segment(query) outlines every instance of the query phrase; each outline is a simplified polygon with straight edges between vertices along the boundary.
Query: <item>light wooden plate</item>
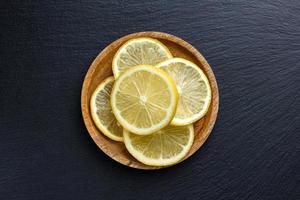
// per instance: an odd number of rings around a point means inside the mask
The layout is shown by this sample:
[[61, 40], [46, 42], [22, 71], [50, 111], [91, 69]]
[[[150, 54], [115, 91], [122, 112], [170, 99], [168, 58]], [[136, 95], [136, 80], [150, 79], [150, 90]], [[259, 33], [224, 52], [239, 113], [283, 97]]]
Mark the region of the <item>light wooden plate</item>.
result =
[[169, 34], [158, 32], [141, 32], [135, 33], [123, 37], [115, 41], [106, 47], [96, 58], [91, 65], [85, 77], [82, 89], [81, 100], [81, 108], [85, 124], [90, 135], [101, 150], [113, 159], [120, 163], [130, 167], [141, 169], [157, 169], [160, 167], [154, 167], [145, 165], [139, 162], [128, 153], [123, 143], [113, 141], [103, 135], [97, 128], [93, 122], [90, 112], [89, 104], [91, 96], [98, 84], [107, 77], [112, 75], [112, 68], [111, 68], [113, 56], [122, 44], [131, 39], [139, 37], [149, 37], [157, 39], [167, 46], [175, 58], [176, 57], [181, 57], [191, 61], [198, 65], [205, 73], [210, 83], [212, 91], [212, 101], [209, 109], [205, 117], [198, 121], [194, 124], [195, 134], [194, 142], [188, 155], [182, 160], [185, 160], [193, 154], [201, 147], [208, 137], [212, 130], [216, 120], [218, 111], [219, 101], [219, 94], [216, 80], [212, 70], [203, 56], [191, 45], [185, 41], [179, 38]]

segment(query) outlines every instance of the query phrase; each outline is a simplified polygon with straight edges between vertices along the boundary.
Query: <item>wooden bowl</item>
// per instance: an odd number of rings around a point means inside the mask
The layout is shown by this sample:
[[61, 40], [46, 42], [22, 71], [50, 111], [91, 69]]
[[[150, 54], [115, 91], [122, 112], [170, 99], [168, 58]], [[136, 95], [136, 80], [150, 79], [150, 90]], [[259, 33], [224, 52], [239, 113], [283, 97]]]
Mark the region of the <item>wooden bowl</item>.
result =
[[186, 157], [183, 160], [187, 159], [199, 149], [206, 140], [211, 132], [215, 123], [218, 111], [219, 101], [219, 94], [216, 80], [212, 70], [203, 56], [191, 45], [185, 41], [179, 38], [169, 34], [158, 32], [141, 32], [135, 33], [123, 37], [115, 41], [106, 47], [96, 58], [91, 65], [85, 77], [82, 89], [81, 100], [81, 106], [83, 118], [88, 131], [90, 135], [101, 150], [113, 159], [120, 163], [130, 167], [141, 169], [157, 169], [161, 167], [146, 166], [138, 161], [128, 153], [123, 143], [113, 141], [103, 135], [97, 128], [93, 122], [90, 112], [89, 102], [93, 92], [99, 83], [107, 77], [112, 75], [112, 61], [113, 57], [120, 46], [130, 39], [141, 37], [149, 37], [157, 39], [167, 46], [175, 58], [176, 57], [181, 57], [191, 61], [198, 65], [204, 72], [209, 80], [212, 91], [212, 99], [211, 104], [207, 113], [203, 118], [194, 124], [195, 134], [194, 142], [190, 151]]

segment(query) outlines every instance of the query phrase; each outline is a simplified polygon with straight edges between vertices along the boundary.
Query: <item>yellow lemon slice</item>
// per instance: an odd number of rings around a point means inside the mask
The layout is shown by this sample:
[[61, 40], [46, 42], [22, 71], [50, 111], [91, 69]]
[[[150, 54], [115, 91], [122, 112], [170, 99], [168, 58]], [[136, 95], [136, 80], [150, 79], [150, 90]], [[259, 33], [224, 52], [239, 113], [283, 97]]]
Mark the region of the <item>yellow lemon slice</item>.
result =
[[150, 134], [168, 125], [173, 118], [177, 107], [178, 95], [174, 81], [163, 71], [151, 66], [141, 65], [139, 66], [133, 67], [123, 73], [115, 82], [111, 95], [111, 103], [112, 109], [119, 123], [126, 129], [134, 133], [142, 135]]
[[156, 166], [167, 166], [171, 165], [176, 164], [182, 160], [188, 153], [193, 143], [194, 136], [194, 132], [193, 125], [189, 125], [187, 126], [168, 126], [150, 135], [143, 136], [134, 134], [124, 130], [123, 134], [124, 136], [124, 142], [128, 151], [134, 157], [139, 161], [147, 165]]
[[112, 67], [115, 78], [116, 78], [122, 73], [128, 69], [134, 66], [141, 65], [151, 65], [153, 66], [159, 63], [172, 57], [172, 55], [166, 46], [165, 47], [162, 43], [155, 39], [149, 38], [138, 38], [136, 39], [132, 39], [128, 41], [123, 45], [119, 49], [113, 58]]
[[93, 120], [96, 125], [104, 135], [105, 135], [111, 139], [117, 141], [123, 141], [123, 129], [118, 122], [115, 117], [112, 111], [110, 101], [110, 95], [114, 82], [114, 77], [112, 76], [104, 80], [96, 89], [92, 95], [90, 102], [91, 115], [92, 115]]
[[171, 123], [173, 125], [180, 126], [190, 124], [198, 120], [204, 116], [208, 110], [211, 100], [211, 89], [207, 78], [203, 72], [198, 66], [191, 62], [187, 60], [180, 58], [172, 58], [155, 66], [163, 70], [171, 76], [176, 83], [177, 89], [179, 94], [179, 98], [177, 110], [174, 118]]

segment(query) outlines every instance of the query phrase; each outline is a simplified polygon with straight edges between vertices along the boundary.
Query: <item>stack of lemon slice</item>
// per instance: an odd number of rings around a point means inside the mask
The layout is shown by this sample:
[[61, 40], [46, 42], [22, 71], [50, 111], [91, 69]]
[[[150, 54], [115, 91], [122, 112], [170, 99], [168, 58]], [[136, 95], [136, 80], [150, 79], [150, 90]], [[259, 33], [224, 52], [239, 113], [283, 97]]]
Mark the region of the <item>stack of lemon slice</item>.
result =
[[92, 117], [96, 125], [104, 135], [115, 141], [124, 142], [129, 153], [139, 161], [147, 165], [156, 166], [167, 166], [175, 164], [181, 161], [188, 153], [193, 143], [194, 137], [194, 132], [193, 123], [203, 117], [206, 113], [209, 107], [211, 99], [211, 91], [209, 83], [204, 73], [198, 66], [191, 62], [182, 58], [174, 58], [168, 48], [157, 40], [150, 38], [140, 38], [130, 40], [120, 47], [113, 59], [112, 68], [114, 75], [104, 80], [96, 89], [91, 98], [90, 104]]

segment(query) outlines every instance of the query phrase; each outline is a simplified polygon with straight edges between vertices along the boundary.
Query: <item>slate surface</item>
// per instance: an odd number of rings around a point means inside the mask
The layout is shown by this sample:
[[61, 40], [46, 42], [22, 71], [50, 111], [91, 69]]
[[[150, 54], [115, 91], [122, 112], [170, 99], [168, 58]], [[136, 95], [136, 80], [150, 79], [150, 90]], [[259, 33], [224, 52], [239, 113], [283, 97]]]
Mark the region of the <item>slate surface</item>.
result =
[[[300, 30], [300, 1], [248, 1], [244, 0], [194, 1], [153, 1], [145, 3], [141, 1], [98, 1], [94, 0], [80, 1], [2, 1], [0, 6], [0, 199], [212, 199], [272, 199], [295, 200], [300, 199]], [[82, 82], [89, 65], [99, 52], [109, 43], [122, 36], [130, 33], [148, 30], [167, 32], [181, 37], [192, 44], [202, 52], [214, 70], [220, 88], [220, 110], [216, 125], [206, 144], [193, 156], [183, 163], [168, 169], [157, 171], [141, 171], [125, 167], [113, 161], [98, 149], [86, 131], [81, 115], [80, 106], [80, 94]]]

